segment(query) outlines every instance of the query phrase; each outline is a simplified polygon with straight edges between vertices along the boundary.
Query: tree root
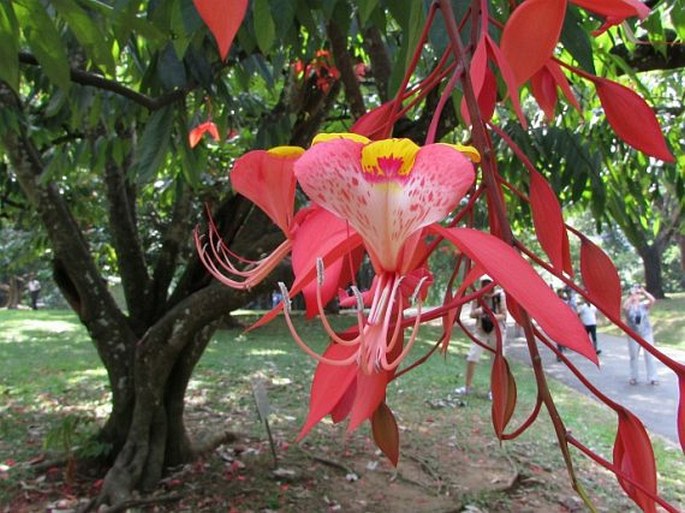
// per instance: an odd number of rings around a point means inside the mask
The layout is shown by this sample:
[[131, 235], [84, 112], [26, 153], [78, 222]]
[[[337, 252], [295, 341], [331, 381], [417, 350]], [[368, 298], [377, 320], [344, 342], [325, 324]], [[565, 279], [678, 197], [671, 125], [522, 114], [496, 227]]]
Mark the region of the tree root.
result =
[[200, 442], [197, 442], [193, 447], [193, 453], [195, 457], [201, 457], [213, 451], [220, 446], [225, 444], [234, 442], [241, 438], [241, 434], [230, 431], [223, 431], [210, 434]]
[[99, 513], [120, 513], [126, 511], [127, 509], [139, 506], [145, 506], [155, 504], [174, 502], [181, 500], [184, 496], [180, 494], [170, 494], [168, 495], [131, 499], [127, 500], [98, 512]]
[[311, 459], [318, 462], [323, 464], [343, 471], [347, 474], [353, 474], [358, 475], [356, 471], [350, 467], [338, 461], [322, 457], [311, 453], [302, 447], [299, 447], [299, 450], [305, 455]]

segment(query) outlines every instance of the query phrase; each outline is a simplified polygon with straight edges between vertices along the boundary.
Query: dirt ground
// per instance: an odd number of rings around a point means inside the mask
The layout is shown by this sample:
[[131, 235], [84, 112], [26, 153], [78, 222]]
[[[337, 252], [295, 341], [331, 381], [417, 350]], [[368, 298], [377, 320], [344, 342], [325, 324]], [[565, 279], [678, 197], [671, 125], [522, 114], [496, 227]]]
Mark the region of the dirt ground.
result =
[[[270, 428], [274, 444], [272, 452], [267, 431], [249, 407], [217, 420], [216, 412], [190, 406], [188, 413], [189, 424], [215, 429], [243, 427], [246, 434], [211, 451], [194, 463], [170, 471], [155, 491], [131, 501], [129, 508], [116, 511], [143, 512], [243, 513], [296, 512], [405, 513], [494, 512], [564, 512], [587, 511], [571, 488], [563, 464], [542, 466], [532, 462], [534, 447], [526, 442], [507, 442], [502, 447], [492, 434], [492, 430], [474, 415], [466, 432], [456, 430], [455, 415], [470, 415], [472, 406], [463, 406], [455, 397], [436, 404], [420, 417], [396, 411], [401, 432], [401, 455], [398, 467], [394, 469], [373, 445], [366, 425], [351, 435], [345, 433], [345, 426], [319, 425], [301, 444], [294, 443], [299, 423], [292, 417], [270, 416]], [[78, 511], [96, 493], [101, 483], [59, 465], [31, 473], [16, 484], [13, 499], [0, 508], [2, 513], [69, 513]], [[589, 477], [599, 485], [614, 478], [597, 472]], [[597, 504], [599, 511], [616, 511], [617, 504]], [[481, 398], [474, 407], [488, 407], [487, 399]]]

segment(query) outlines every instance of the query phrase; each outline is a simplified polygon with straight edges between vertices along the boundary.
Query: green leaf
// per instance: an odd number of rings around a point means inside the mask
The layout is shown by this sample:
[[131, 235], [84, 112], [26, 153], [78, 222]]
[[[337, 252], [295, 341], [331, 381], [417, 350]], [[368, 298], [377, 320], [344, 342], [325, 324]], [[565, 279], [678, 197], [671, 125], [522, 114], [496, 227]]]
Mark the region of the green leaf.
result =
[[18, 25], [10, 3], [6, 0], [0, 1], [0, 63], [0, 80], [4, 81], [16, 92], [19, 87], [19, 63], [18, 58], [19, 48]]
[[671, 21], [678, 35], [681, 40], [685, 40], [685, 0], [676, 0], [670, 12]]
[[265, 54], [271, 49], [275, 38], [275, 24], [270, 9], [268, 0], [255, 0], [254, 5], [254, 14], [253, 19], [258, 48]]
[[377, 6], [380, 0], [358, 0], [358, 10], [360, 21], [361, 26], [363, 27], [369, 19], [370, 15]]
[[565, 48], [584, 70], [592, 74], [596, 74], [591, 43], [588, 35], [588, 31], [583, 28], [581, 17], [577, 8], [569, 6], [564, 22], [560, 39]]
[[144, 184], [152, 180], [156, 173], [163, 163], [166, 157], [169, 145], [173, 120], [173, 107], [170, 106], [155, 112], [151, 115], [144, 130], [139, 146], [136, 152], [133, 168], [133, 172], [139, 183]]
[[56, 28], [42, 3], [38, 0], [17, 0], [14, 4], [16, 14], [24, 35], [32, 51], [48, 78], [59, 87], [67, 90], [70, 86], [70, 71], [67, 53]]
[[413, 55], [413, 51], [417, 46], [420, 37], [424, 22], [423, 3], [412, 0], [400, 0], [390, 3], [389, 7], [392, 14], [401, 27], [403, 36], [401, 48], [396, 58], [390, 82], [390, 93], [396, 91], [399, 86]]
[[115, 73], [115, 64], [111, 44], [88, 13], [72, 0], [51, 0], [51, 3], [55, 8], [59, 14], [64, 19], [76, 38], [83, 47], [90, 58], [95, 65], [113, 77]]

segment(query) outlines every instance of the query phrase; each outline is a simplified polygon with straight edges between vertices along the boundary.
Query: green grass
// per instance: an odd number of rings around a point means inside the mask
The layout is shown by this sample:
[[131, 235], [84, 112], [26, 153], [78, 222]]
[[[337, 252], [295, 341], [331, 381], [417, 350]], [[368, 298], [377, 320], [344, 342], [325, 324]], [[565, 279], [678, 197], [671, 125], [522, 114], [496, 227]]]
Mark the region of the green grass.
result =
[[[0, 463], [7, 460], [25, 461], [43, 451], [44, 439], [62, 425], [69, 416], [79, 415], [102, 422], [107, 416], [109, 395], [106, 375], [86, 332], [72, 313], [56, 311], [0, 311], [0, 357], [5, 364], [0, 379]], [[218, 331], [198, 365], [187, 395], [191, 423], [200, 419], [204, 428], [213, 423], [260, 437], [265, 435], [256, 417], [251, 384], [258, 377], [269, 381], [268, 395], [272, 410], [271, 424], [275, 432], [286, 432], [291, 440], [306, 413], [306, 400], [315, 363], [294, 344], [281, 318], [263, 328], [247, 333], [238, 328]], [[458, 446], [474, 452], [474, 458], [484, 457], [482, 446], [473, 447], [474, 432], [482, 439], [494, 441], [490, 420], [490, 404], [483, 395], [470, 397], [463, 407], [432, 410], [427, 405], [447, 398], [454, 388], [462, 384], [467, 343], [459, 338], [451, 344], [446, 359], [437, 355], [389, 386], [388, 403], [403, 425], [420, 425], [428, 417], [443, 418], [445, 425], [423, 435], [403, 434], [403, 444], [413, 447], [427, 437], [424, 450], [437, 451], [448, 436], [454, 437]], [[562, 417], [577, 438], [610, 460], [616, 429], [616, 418], [610, 411], [560, 383], [552, 382], [551, 388]], [[567, 486], [566, 471], [550, 423], [544, 411], [534, 426], [515, 441], [488, 445], [488, 449], [549, 469]], [[655, 437], [654, 443], [663, 496], [676, 503], [685, 504], [685, 465], [681, 451]], [[594, 465], [573, 450], [581, 482], [601, 501], [620, 501], [616, 507], [627, 511], [625, 499], [616, 499], [618, 486], [611, 476], [593, 471]], [[519, 424], [534, 405], [536, 385], [529, 367], [513, 363], [512, 368], [518, 386], [518, 408], [511, 425]], [[301, 336], [320, 352], [326, 342], [318, 321], [306, 322], [300, 319], [296, 321]], [[439, 328], [429, 326], [422, 329], [412, 357], [426, 351], [439, 334]], [[488, 368], [482, 364], [477, 371], [475, 386], [484, 392], [488, 386]], [[325, 423], [311, 434], [314, 441], [331, 438], [330, 423]], [[349, 323], [350, 317], [340, 316], [332, 318], [340, 327]], [[3, 489], [15, 481], [11, 479], [0, 483], [0, 504], [3, 500]], [[256, 317], [237, 317], [247, 325]], [[676, 309], [670, 309], [670, 317], [677, 317]]]
[[[685, 292], [673, 293], [667, 295], [668, 299], [657, 300], [651, 310], [650, 317], [652, 323], [654, 334], [654, 338], [657, 345], [661, 345], [675, 349], [685, 351]], [[600, 332], [616, 335], [621, 335], [620, 329], [605, 324], [599, 327]]]

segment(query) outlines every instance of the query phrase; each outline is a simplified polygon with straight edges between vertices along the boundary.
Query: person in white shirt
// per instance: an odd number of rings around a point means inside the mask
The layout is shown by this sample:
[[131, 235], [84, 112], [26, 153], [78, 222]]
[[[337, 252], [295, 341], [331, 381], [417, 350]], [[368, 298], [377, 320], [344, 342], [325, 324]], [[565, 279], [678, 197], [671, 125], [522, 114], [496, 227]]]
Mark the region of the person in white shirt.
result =
[[37, 305], [38, 299], [41, 289], [41, 284], [33, 274], [27, 285], [30, 296], [32, 310], [37, 310]]
[[593, 304], [589, 303], [584, 299], [578, 308], [577, 312], [580, 319], [593, 344], [596, 354], [601, 354], [601, 349], [598, 348], [597, 335], [596, 328], [597, 330], [597, 309]]

